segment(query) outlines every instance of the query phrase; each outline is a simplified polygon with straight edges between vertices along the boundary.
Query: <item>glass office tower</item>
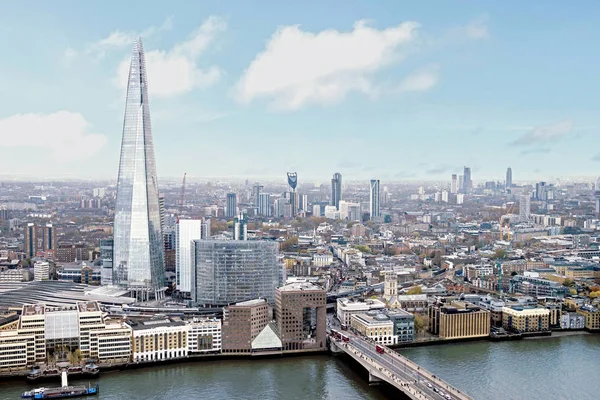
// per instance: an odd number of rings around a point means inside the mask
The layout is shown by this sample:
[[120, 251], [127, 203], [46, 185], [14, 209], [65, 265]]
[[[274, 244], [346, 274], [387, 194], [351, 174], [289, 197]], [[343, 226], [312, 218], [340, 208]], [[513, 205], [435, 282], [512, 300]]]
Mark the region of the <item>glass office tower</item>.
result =
[[134, 297], [141, 301], [164, 296], [164, 260], [156, 170], [150, 120], [147, 81], [144, 53], [141, 38], [134, 42], [133, 51], [129, 72], [120, 161], [117, 186], [114, 227], [114, 250], [113, 255], [114, 283], [129, 289]]
[[281, 274], [283, 266], [278, 261], [278, 243], [270, 241], [216, 240], [194, 240], [195, 256], [195, 285], [193, 297], [197, 304], [216, 305], [220, 306], [252, 299], [265, 298], [270, 304], [274, 303], [275, 290], [280, 284]]

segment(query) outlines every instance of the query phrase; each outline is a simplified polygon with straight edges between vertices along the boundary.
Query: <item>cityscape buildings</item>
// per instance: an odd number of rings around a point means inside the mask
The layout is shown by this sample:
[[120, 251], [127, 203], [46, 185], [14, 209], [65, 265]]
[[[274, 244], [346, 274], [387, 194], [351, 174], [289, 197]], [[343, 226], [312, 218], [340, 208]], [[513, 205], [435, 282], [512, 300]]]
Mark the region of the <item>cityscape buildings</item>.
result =
[[127, 92], [120, 162], [118, 175], [115, 207], [113, 263], [115, 271], [113, 282], [130, 290], [133, 296], [141, 300], [164, 297], [164, 255], [158, 194], [158, 186], [150, 119], [145, 58], [141, 37], [134, 42], [127, 85]]
[[506, 173], [505, 189], [508, 191], [512, 188], [513, 185], [512, 180], [512, 171], [511, 167], [508, 167]]
[[225, 216], [228, 218], [233, 218], [237, 213], [237, 197], [236, 193], [228, 193], [226, 199], [226, 205]]
[[463, 193], [466, 194], [470, 194], [473, 188], [472, 180], [471, 175], [471, 168], [466, 166], [464, 167], [463, 178]]
[[519, 206], [519, 220], [522, 221], [528, 221], [531, 213], [530, 206], [531, 208], [531, 197], [529, 193], [524, 193], [520, 195]]

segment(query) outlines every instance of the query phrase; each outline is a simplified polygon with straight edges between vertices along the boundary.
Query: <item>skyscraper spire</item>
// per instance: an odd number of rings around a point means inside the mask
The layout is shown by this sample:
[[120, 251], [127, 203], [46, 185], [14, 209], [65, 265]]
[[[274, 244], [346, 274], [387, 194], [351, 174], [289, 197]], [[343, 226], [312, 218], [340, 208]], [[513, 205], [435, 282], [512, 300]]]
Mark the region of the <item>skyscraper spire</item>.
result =
[[141, 38], [137, 38], [134, 43], [127, 85], [127, 91], [120, 161], [118, 176], [114, 226], [114, 282], [120, 286], [127, 287], [138, 300], [162, 297], [164, 284], [164, 261], [156, 169], [151, 129], [145, 58]]

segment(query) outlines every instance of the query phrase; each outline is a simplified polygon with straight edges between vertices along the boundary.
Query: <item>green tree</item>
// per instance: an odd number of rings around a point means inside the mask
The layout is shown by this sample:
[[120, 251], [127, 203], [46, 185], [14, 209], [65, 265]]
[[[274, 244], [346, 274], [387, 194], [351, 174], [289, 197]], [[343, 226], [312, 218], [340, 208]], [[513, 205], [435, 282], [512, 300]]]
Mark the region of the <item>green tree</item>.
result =
[[507, 253], [507, 251], [503, 249], [497, 249], [494, 254], [494, 258], [498, 259], [502, 259], [506, 257]]
[[409, 288], [406, 293], [409, 295], [423, 294], [422, 293], [422, 288], [419, 286], [414, 286], [410, 288]]
[[426, 331], [428, 327], [428, 320], [426, 316], [419, 314], [415, 313], [414, 316], [414, 324], [415, 330], [418, 334], [419, 333]]
[[288, 237], [285, 241], [280, 243], [280, 250], [284, 252], [286, 252], [293, 251], [295, 246], [297, 246], [298, 242], [298, 238], [297, 236]]
[[565, 279], [562, 284], [567, 287], [572, 287], [574, 285], [574, 281], [570, 279]]
[[354, 248], [364, 253], [370, 254], [371, 253], [371, 249], [368, 246], [364, 245], [355, 245]]

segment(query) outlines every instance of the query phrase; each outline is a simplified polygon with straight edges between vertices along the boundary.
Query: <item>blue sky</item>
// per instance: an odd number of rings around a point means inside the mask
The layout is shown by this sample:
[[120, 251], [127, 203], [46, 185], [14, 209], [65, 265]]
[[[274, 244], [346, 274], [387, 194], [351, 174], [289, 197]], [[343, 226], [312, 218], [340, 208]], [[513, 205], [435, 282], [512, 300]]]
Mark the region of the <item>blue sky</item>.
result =
[[338, 170], [347, 181], [376, 177], [384, 181], [416, 179], [440, 180], [471, 165], [474, 180], [503, 179], [506, 166], [512, 166], [515, 181], [597, 175], [600, 168], [599, 68], [600, 2], [581, 1], [575, 6], [563, 1], [526, 2], [458, 1], [403, 2], [397, 1], [264, 1], [76, 2], [0, 2], [0, 142], [4, 164], [2, 174], [26, 177], [117, 178], [125, 93], [124, 76], [134, 35], [142, 35], [147, 56], [152, 121], [159, 178], [180, 177], [186, 171], [191, 178], [227, 177], [256, 179], [285, 178], [285, 171], [297, 171], [301, 180], [326, 181]]

